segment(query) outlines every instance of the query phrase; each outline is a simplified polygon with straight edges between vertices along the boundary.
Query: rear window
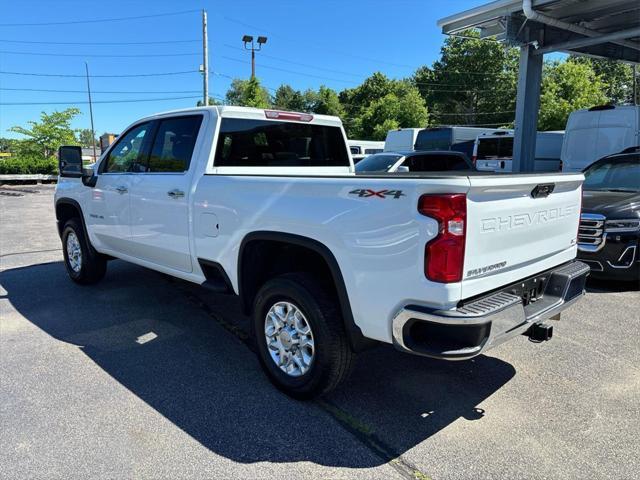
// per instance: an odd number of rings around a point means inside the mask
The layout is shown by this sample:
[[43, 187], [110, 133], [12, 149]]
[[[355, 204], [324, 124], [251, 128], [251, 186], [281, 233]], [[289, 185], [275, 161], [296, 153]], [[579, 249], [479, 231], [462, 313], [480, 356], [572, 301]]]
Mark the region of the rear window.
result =
[[391, 154], [373, 154], [358, 162], [355, 167], [356, 172], [385, 172], [397, 162], [403, 155]]
[[381, 148], [368, 148], [366, 149], [365, 149], [364, 153], [368, 155], [370, 154], [374, 154], [382, 152], [384, 150]]
[[514, 140], [513, 137], [505, 137], [503, 138], [482, 138], [478, 140], [477, 159], [511, 159], [513, 156], [513, 144]]
[[417, 150], [449, 150], [451, 146], [451, 129], [440, 129], [438, 130], [421, 130], [418, 134], [416, 139], [415, 148]]
[[222, 118], [218, 140], [215, 161], [216, 166], [325, 166], [350, 166], [348, 152], [341, 129], [337, 127], [276, 121]]

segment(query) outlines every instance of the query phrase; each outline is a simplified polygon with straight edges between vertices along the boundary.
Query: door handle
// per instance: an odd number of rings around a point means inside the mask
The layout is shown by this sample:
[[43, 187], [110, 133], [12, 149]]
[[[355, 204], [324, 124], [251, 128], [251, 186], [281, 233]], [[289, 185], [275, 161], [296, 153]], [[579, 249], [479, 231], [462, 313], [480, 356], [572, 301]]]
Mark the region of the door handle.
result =
[[168, 196], [175, 199], [182, 198], [184, 197], [184, 192], [180, 190], [176, 189], [174, 189], [167, 192]]
[[119, 186], [114, 189], [120, 194], [123, 194], [128, 192], [128, 189], [124, 186]]

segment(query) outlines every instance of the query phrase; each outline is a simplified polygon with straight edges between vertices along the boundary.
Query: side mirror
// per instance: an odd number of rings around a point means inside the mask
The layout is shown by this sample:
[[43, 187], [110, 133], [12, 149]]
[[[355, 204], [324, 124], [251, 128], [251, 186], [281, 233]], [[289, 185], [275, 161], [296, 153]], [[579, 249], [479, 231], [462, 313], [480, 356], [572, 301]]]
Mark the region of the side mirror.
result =
[[80, 178], [83, 176], [82, 153], [81, 147], [77, 146], [60, 146], [58, 153], [59, 173], [60, 177]]
[[398, 166], [396, 172], [399, 173], [409, 173], [410, 171], [409, 167], [407, 166]]

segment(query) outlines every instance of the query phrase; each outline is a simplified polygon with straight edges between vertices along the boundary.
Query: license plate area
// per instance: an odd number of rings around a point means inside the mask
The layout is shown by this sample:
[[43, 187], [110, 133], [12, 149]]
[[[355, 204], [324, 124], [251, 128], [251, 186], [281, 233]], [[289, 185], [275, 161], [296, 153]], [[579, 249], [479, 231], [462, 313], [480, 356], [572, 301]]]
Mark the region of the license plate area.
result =
[[523, 306], [526, 306], [543, 298], [546, 287], [549, 280], [549, 274], [543, 274], [528, 278], [503, 290], [520, 297], [523, 302]]

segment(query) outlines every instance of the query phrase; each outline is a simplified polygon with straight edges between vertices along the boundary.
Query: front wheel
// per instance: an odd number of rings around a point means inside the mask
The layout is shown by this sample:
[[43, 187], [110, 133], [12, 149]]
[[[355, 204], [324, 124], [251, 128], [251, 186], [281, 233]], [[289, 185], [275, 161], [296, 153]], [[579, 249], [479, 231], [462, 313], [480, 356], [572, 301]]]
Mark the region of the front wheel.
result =
[[73, 218], [67, 221], [63, 229], [62, 239], [64, 259], [67, 272], [70, 278], [75, 282], [83, 285], [96, 283], [102, 279], [106, 272], [106, 260], [104, 256], [94, 250], [85, 235], [80, 220]]
[[254, 308], [253, 331], [257, 345], [257, 351], [262, 367], [275, 386], [294, 398], [309, 399], [329, 392], [348, 376], [354, 359], [354, 354], [350, 348], [336, 299], [318, 284], [309, 273], [292, 273], [279, 276], [266, 282], [256, 296]]

